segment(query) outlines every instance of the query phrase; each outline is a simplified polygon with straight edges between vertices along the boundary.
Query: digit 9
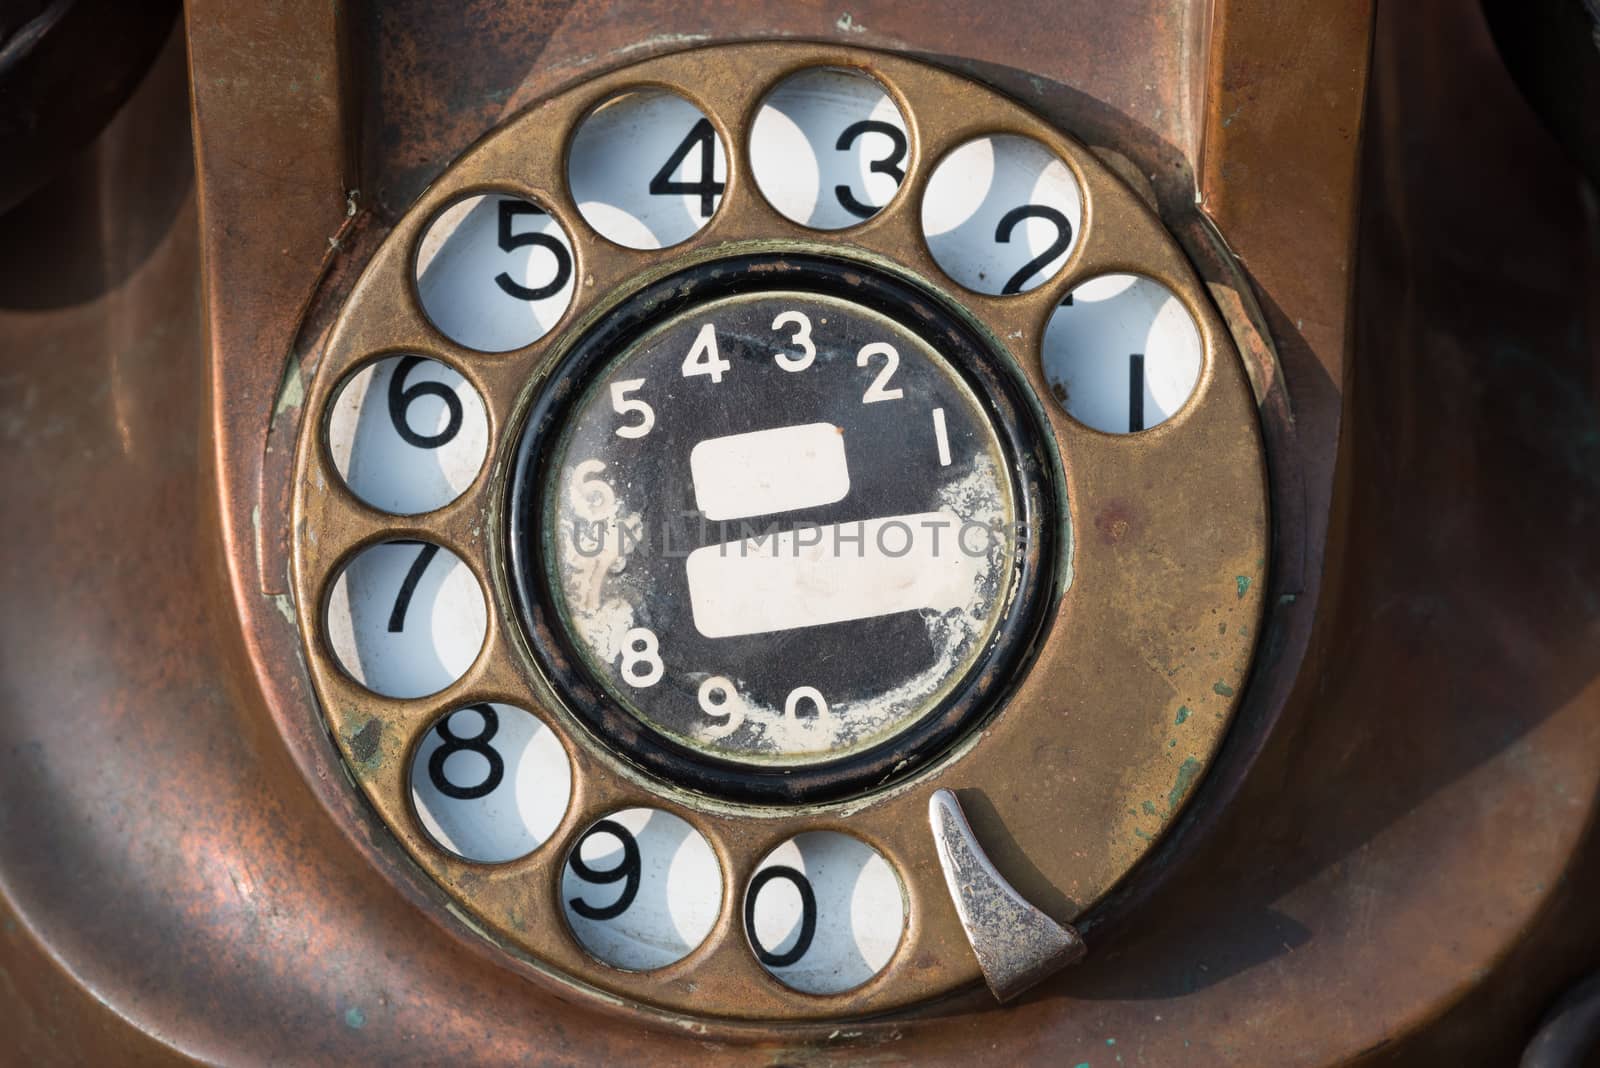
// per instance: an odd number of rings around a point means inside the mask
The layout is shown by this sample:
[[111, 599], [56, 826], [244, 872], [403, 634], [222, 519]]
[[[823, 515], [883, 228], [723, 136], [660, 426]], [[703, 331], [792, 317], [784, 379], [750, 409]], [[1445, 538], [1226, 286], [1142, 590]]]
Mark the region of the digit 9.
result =
[[659, 809], [635, 808], [613, 813], [593, 823], [578, 837], [567, 858], [561, 881], [562, 905], [570, 932], [589, 954], [606, 964], [628, 971], [649, 971], [683, 959], [702, 943], [714, 925], [721, 906], [723, 880], [720, 867], [707, 840], [685, 820]]

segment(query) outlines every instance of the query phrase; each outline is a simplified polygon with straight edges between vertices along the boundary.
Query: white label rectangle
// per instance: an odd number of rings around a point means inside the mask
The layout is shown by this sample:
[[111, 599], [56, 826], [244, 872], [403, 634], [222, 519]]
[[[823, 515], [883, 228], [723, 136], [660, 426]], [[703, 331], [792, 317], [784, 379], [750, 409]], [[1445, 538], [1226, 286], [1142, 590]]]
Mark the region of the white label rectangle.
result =
[[783, 512], [837, 502], [849, 493], [850, 483], [842, 429], [830, 423], [816, 422], [707, 439], [696, 444], [689, 455], [697, 506], [709, 521], [722, 521]]
[[939, 511], [809, 527], [703, 547], [689, 554], [685, 566], [695, 627], [708, 639], [781, 631], [922, 609], [945, 610], [964, 607], [975, 597], [975, 584], [987, 557], [966, 552], [961, 541], [962, 519], [951, 511]]

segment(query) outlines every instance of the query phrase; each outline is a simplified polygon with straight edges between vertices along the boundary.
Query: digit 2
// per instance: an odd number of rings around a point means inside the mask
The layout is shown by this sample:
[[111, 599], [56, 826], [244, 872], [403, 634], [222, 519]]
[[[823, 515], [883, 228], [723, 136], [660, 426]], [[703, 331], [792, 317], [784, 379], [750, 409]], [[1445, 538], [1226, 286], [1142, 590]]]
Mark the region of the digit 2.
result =
[[1072, 238], [1072, 227], [1066, 216], [1056, 208], [1045, 205], [1026, 205], [1012, 209], [1001, 218], [996, 228], [995, 239], [996, 243], [1009, 243], [1016, 225], [1029, 218], [1040, 218], [1049, 221], [1057, 230], [1056, 238], [1041, 254], [1025, 263], [1006, 283], [1001, 291], [1002, 295], [1014, 295], [1022, 292], [1024, 285], [1031, 276], [1037, 273], [1068, 248]]

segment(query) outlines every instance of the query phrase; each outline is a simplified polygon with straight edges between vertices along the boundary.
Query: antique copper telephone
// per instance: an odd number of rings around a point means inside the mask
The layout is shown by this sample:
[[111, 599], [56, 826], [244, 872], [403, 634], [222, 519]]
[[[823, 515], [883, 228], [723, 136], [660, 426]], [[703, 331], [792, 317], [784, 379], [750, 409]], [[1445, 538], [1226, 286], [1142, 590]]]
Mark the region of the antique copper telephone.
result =
[[[522, 1063], [1581, 1064], [1600, 1049], [1594, 814], [1600, 777], [1600, 230], [1583, 101], [1600, 68], [1550, 11], [1438, 3], [798, 4], [560, 2], [119, 6], [24, 4], [0, 26], [6, 173], [0, 222], [0, 471], [7, 493], [0, 845], [0, 1061], [7, 1063]], [[1552, 96], [1539, 64], [1572, 74]]]

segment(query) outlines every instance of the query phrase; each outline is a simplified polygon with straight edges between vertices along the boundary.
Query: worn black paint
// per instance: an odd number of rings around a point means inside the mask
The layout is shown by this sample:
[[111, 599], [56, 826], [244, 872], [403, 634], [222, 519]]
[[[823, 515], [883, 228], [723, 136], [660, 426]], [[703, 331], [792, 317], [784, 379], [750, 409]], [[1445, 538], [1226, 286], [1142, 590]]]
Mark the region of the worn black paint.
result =
[[[536, 653], [572, 711], [604, 742], [641, 767], [682, 786], [739, 800], [765, 802], [830, 800], [858, 794], [922, 767], [995, 710], [1032, 654], [1044, 608], [1053, 600], [1057, 496], [1040, 430], [1011, 358], [955, 311], [914, 284], [858, 263], [824, 256], [767, 253], [705, 263], [647, 286], [620, 304], [571, 348], [533, 405], [522, 433], [510, 484], [508, 545], [512, 592]], [[1018, 519], [1028, 532], [1010, 573], [1011, 609], [990, 638], [989, 647], [944, 700], [914, 725], [873, 748], [844, 758], [796, 767], [763, 766], [723, 759], [689, 748], [644, 723], [607, 693], [555, 612], [556, 596], [544, 557], [540, 508], [561, 426], [610, 361], [659, 324], [686, 309], [729, 295], [801, 290], [850, 300], [890, 317], [925, 340], [958, 369], [989, 410], [1009, 462]], [[870, 661], [876, 652], [869, 644], [861, 654]]]

